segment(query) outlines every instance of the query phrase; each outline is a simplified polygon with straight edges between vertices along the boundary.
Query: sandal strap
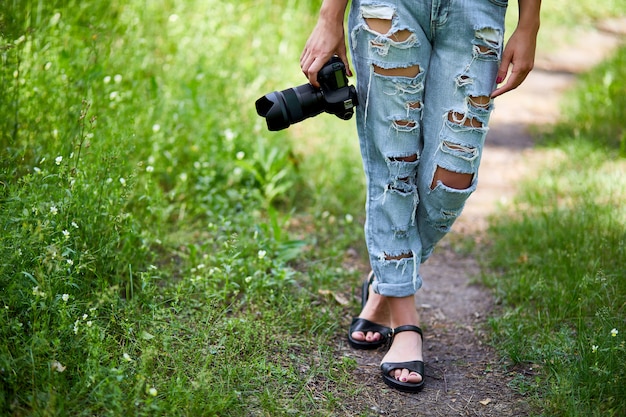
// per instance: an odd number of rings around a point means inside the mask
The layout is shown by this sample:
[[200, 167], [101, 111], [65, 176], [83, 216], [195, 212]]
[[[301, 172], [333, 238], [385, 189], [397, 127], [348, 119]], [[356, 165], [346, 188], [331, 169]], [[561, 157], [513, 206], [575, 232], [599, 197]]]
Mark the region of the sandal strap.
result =
[[361, 289], [362, 293], [361, 294], [361, 309], [364, 309], [367, 301], [368, 301], [369, 297], [369, 289], [372, 284], [374, 280], [375, 276], [373, 271], [370, 271], [370, 272], [367, 278], [363, 283]]
[[350, 334], [357, 331], [365, 332], [375, 332], [380, 333], [383, 338], [387, 338], [392, 332], [392, 329], [390, 328], [362, 318], [354, 317], [349, 330]]
[[422, 338], [423, 336], [422, 330], [418, 326], [410, 325], [402, 325], [404, 326], [400, 326], [393, 329], [393, 333], [394, 335], [402, 332], [409, 331], [417, 332]]
[[407, 362], [386, 362], [381, 364], [381, 369], [383, 373], [387, 374], [393, 370], [398, 369], [408, 369], [412, 373], [416, 373], [423, 377], [424, 377], [424, 361], [409, 361]]

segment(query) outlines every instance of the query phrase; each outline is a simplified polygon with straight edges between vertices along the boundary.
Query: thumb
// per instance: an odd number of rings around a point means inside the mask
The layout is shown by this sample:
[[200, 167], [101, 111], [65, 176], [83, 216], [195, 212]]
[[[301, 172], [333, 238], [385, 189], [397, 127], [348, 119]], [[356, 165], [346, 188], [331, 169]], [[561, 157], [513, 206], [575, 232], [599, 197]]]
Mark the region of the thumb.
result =
[[507, 76], [509, 68], [512, 62], [512, 55], [505, 49], [497, 74], [496, 83], [499, 84], [503, 82]]

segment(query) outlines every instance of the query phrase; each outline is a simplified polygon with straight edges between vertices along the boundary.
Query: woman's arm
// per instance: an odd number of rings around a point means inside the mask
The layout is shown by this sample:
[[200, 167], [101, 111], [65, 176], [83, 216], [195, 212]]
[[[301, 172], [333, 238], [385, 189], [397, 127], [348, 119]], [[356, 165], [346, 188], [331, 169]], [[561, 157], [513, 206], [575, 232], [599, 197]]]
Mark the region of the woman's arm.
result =
[[344, 30], [344, 18], [348, 0], [324, 0], [322, 5], [317, 23], [306, 43], [300, 59], [300, 63], [302, 70], [313, 86], [319, 87], [317, 80], [317, 75], [319, 71], [328, 60], [335, 54], [339, 56], [345, 65], [347, 73], [350, 77], [352, 74], [348, 63]]
[[499, 84], [505, 80], [510, 68], [510, 74], [505, 84], [493, 91], [490, 97], [494, 98], [518, 87], [525, 79], [534, 66], [537, 36], [540, 24], [540, 12], [541, 0], [519, 0], [519, 18], [517, 27], [508, 42], [504, 50], [496, 81]]

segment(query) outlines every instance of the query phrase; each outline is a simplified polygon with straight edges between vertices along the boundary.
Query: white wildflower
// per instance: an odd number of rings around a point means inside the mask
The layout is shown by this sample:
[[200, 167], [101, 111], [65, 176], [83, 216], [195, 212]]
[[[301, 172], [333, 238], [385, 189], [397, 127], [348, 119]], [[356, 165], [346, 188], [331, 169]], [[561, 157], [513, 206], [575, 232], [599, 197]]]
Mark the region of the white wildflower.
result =
[[46, 293], [40, 290], [38, 286], [36, 286], [32, 288], [32, 294], [38, 297], [44, 298], [46, 295]]
[[60, 165], [62, 163], [63, 157], [61, 156], [57, 156], [55, 159], [55, 163], [56, 165]]
[[66, 369], [66, 366], [63, 365], [59, 362], [55, 360], [51, 362], [51, 368], [55, 371], [61, 373]]
[[223, 133], [227, 141], [231, 141], [235, 139], [236, 135], [234, 131], [230, 129], [226, 129]]
[[611, 335], [612, 337], [616, 337], [619, 332], [618, 331], [616, 328], [613, 328], [611, 331]]
[[57, 12], [52, 17], [49, 22], [50, 26], [54, 26], [59, 22], [61, 18], [61, 14]]
[[154, 171], [154, 167], [152, 165], [148, 165], [146, 168], [146, 172], [151, 173]]
[[147, 393], [151, 396], [156, 397], [158, 393], [156, 389], [157, 388], [151, 387], [147, 390]]
[[66, 239], [69, 239], [70, 235], [70, 232], [67, 230], [63, 230], [62, 233]]
[[161, 128], [160, 124], [153, 124], [152, 129], [153, 133], [155, 133], [159, 132]]
[[115, 83], [119, 84], [122, 80], [123, 79], [122, 75], [118, 74], [116, 74], [113, 78]]
[[111, 76], [108, 76], [108, 75], [103, 78], [103, 82], [106, 84], [109, 84], [111, 81]]
[[66, 293], [61, 296], [63, 297], [61, 297], [64, 302], [67, 302], [69, 299], [69, 294]]
[[245, 152], [241, 151], [237, 152], [236, 156], [237, 160], [243, 160], [245, 157]]
[[267, 253], [265, 250], [259, 250], [258, 253], [258, 258], [260, 259], [264, 259]]

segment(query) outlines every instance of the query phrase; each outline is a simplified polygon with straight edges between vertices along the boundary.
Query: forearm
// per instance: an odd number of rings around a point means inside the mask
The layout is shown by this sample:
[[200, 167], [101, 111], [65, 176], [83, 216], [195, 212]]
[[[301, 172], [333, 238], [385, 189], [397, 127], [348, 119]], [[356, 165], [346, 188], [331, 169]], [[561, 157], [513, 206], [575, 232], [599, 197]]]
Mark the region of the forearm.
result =
[[518, 28], [519, 29], [536, 35], [539, 29], [540, 23], [540, 14], [541, 0], [518, 0], [519, 13]]
[[320, 10], [320, 19], [337, 22], [343, 22], [348, 2], [348, 0], [324, 0]]

